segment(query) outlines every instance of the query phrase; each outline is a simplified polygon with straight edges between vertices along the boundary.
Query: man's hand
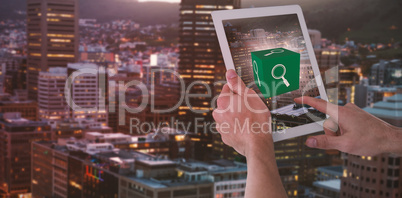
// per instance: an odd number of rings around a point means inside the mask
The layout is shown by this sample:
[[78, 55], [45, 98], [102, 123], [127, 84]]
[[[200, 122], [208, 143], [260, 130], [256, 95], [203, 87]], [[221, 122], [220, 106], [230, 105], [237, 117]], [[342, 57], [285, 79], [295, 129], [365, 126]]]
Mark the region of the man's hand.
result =
[[228, 70], [226, 75], [228, 84], [224, 85], [220, 96], [217, 101], [217, 109], [213, 111], [213, 116], [217, 124], [217, 129], [220, 133], [224, 143], [232, 147], [247, 158], [247, 181], [245, 193], [245, 197], [250, 198], [263, 198], [268, 197], [283, 198], [287, 197], [280, 178], [275, 159], [271, 129], [271, 116], [269, 110], [259, 97], [254, 91], [247, 88], [243, 82], [237, 75], [234, 70]]
[[233, 147], [239, 153], [247, 157], [252, 152], [259, 152], [258, 149], [268, 149], [273, 150], [273, 144], [271, 132], [271, 117], [270, 112], [258, 95], [252, 90], [246, 87], [240, 77], [238, 77], [234, 70], [229, 70], [226, 75], [228, 84], [225, 84], [217, 101], [217, 108], [213, 112], [213, 116], [217, 124], [217, 130], [220, 132], [223, 142], [228, 145]]
[[324, 122], [324, 127], [325, 135], [320, 135], [308, 138], [306, 142], [307, 146], [315, 148], [326, 149], [336, 149], [340, 151], [356, 155], [371, 156], [383, 153], [398, 153], [402, 154], [402, 132], [398, 129], [370, 114], [353, 104], [349, 103], [342, 107], [327, 102], [323, 100], [304, 96], [306, 97], [295, 98], [295, 103], [306, 104], [315, 108], [319, 111], [327, 114], [331, 117]]

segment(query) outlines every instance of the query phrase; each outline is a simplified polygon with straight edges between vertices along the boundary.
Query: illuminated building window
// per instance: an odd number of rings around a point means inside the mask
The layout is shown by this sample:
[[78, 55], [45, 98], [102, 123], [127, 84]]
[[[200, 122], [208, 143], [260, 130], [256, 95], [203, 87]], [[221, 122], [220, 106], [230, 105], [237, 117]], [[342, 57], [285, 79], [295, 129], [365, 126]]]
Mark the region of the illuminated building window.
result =
[[61, 19], [51, 18], [47, 18], [47, 21], [52, 22], [59, 22], [60, 20]]
[[215, 68], [215, 66], [213, 65], [195, 65], [196, 68]]
[[129, 147], [132, 148], [138, 148], [138, 144], [130, 144]]
[[193, 14], [193, 11], [191, 10], [183, 10], [182, 9], [181, 14]]
[[228, 5], [224, 6], [220, 5], [219, 7], [218, 5], [218, 9], [228, 9], [229, 10], [235, 8], [231, 5]]
[[212, 27], [196, 27], [196, 30], [201, 30], [205, 31], [212, 30], [216, 30]]
[[199, 75], [194, 75], [194, 78], [208, 79], [214, 79], [214, 76]]
[[72, 41], [69, 39], [50, 39], [51, 42], [58, 42], [69, 43]]
[[196, 8], [201, 9], [199, 8], [203, 9], [201, 8], [208, 9], [216, 9], [216, 5], [196, 5]]
[[212, 11], [196, 10], [195, 13], [198, 14], [211, 14]]
[[194, 70], [194, 73], [206, 73], [210, 74], [214, 72], [210, 70]]
[[46, 56], [50, 57], [65, 58], [74, 58], [74, 55], [70, 54], [49, 54]]
[[39, 43], [30, 43], [27, 45], [35, 47], [39, 47], [42, 45]]
[[75, 36], [71, 34], [47, 34], [48, 37], [63, 37], [74, 38]]
[[29, 36], [41, 36], [41, 33], [30, 33]]
[[61, 14], [51, 13], [47, 13], [47, 16], [50, 17], [61, 17], [68, 18], [72, 18], [75, 16], [72, 14]]
[[331, 53], [328, 51], [322, 51], [322, 55], [329, 55]]
[[175, 135], [175, 140], [178, 141], [184, 141], [185, 137], [185, 135], [177, 135], [176, 137]]
[[41, 54], [39, 53], [30, 53], [30, 56], [41, 56]]

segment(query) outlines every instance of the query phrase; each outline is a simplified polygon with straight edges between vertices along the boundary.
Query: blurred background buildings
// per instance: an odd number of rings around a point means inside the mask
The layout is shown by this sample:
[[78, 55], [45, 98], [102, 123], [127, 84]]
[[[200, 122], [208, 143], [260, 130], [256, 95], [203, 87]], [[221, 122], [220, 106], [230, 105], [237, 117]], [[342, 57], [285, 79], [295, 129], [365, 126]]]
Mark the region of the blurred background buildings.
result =
[[[198, 113], [194, 113], [179, 97], [182, 92], [178, 77], [184, 79], [186, 88], [198, 79], [209, 86], [224, 79], [225, 69], [210, 14], [214, 10], [235, 9], [243, 7], [272, 5], [268, 3], [233, 0], [182, 0], [180, 4], [168, 4], [160, 2], [96, 2], [91, 6], [86, 2], [75, 0], [24, 0], [21, 4], [5, 2], [0, 9], [8, 8], [0, 13], [0, 197], [10, 198], [53, 197], [161, 197], [203, 198], [244, 197], [247, 168], [244, 158], [222, 142], [219, 135], [213, 134], [211, 130], [193, 124], [197, 117], [200, 124], [212, 122], [211, 114], [213, 101], [209, 98], [191, 98], [189, 102]], [[351, 8], [343, 10], [333, 1], [311, 4], [299, 2], [304, 10], [311, 39], [330, 102], [341, 105], [353, 103], [381, 119], [395, 126], [402, 127], [402, 80], [400, 23], [394, 19], [402, 5], [397, 2], [386, 4], [377, 0], [364, 1], [357, 0], [344, 3]], [[306, 136], [275, 143], [275, 154], [283, 184], [289, 197], [402, 197], [401, 157], [390, 154], [375, 156], [357, 156], [309, 148], [304, 145]], [[328, 13], [314, 13], [314, 4], [337, 12], [340, 18], [356, 12], [358, 25], [344, 21], [335, 23]], [[126, 9], [130, 11], [148, 6], [154, 9], [163, 7], [167, 10], [141, 14], [153, 19], [152, 24], [136, 14], [134, 18], [120, 16]], [[376, 37], [374, 30], [366, 31], [377, 15], [368, 14], [380, 8], [388, 12], [377, 11], [384, 27]], [[73, 79], [68, 78], [73, 72], [83, 68], [96, 70], [96, 74], [82, 74]], [[195, 84], [187, 94], [207, 92], [204, 85]], [[256, 30], [251, 34], [268, 42], [272, 35]], [[67, 104], [72, 101], [91, 110], [74, 110]], [[280, 120], [288, 109], [284, 106], [273, 111]], [[218, 82], [210, 92], [214, 96], [220, 93], [223, 82]], [[139, 108], [144, 100], [149, 102], [141, 112], [129, 112], [127, 108]], [[104, 18], [115, 7], [121, 8], [115, 18]], [[176, 106], [175, 110], [167, 113], [154, 112]], [[65, 91], [65, 82], [72, 82], [71, 90]], [[177, 127], [179, 123], [192, 124], [189, 128]], [[109, 4], [104, 13], [97, 7]], [[87, 16], [94, 11], [98, 14], [92, 18]], [[166, 15], [174, 7], [173, 14]], [[17, 4], [22, 7], [13, 11]], [[156, 17], [162, 12], [163, 19]], [[334, 22], [329, 26], [320, 24]], [[140, 87], [147, 87], [144, 93]], [[284, 3], [274, 2], [278, 6]]]

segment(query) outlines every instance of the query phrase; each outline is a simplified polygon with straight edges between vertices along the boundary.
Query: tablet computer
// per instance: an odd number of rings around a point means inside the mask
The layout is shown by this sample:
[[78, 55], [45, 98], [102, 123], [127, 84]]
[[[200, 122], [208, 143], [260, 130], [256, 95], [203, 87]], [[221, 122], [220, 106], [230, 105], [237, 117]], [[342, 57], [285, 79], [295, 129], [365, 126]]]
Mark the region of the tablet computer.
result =
[[271, 111], [272, 118], [273, 140], [278, 141], [322, 131], [326, 115], [309, 106], [296, 104], [293, 99], [302, 96], [309, 96], [328, 100], [322, 80], [301, 8], [297, 5], [284, 6], [241, 9], [217, 11], [211, 12], [225, 64], [227, 69], [234, 69], [248, 87], [256, 91]]

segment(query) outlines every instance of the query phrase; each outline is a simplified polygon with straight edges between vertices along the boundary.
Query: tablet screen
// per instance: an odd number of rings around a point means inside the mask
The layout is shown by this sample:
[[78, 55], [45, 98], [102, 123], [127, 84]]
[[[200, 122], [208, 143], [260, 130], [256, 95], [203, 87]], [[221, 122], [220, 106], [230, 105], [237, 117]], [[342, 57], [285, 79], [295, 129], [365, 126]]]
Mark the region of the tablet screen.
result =
[[308, 106], [296, 105], [292, 99], [302, 96], [320, 97], [320, 95], [315, 78], [305, 41], [297, 15], [298, 14], [287, 14], [289, 15], [269, 16], [250, 18], [223, 20], [223, 24], [230, 51], [236, 71], [247, 86], [255, 90], [261, 97], [267, 105], [271, 112], [273, 119], [273, 131], [285, 129], [319, 121], [325, 119], [325, 115]]

